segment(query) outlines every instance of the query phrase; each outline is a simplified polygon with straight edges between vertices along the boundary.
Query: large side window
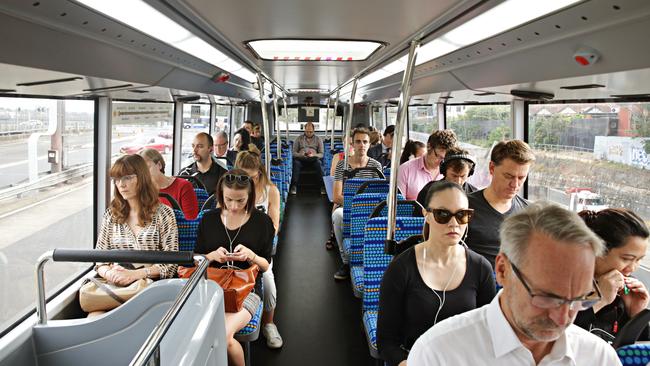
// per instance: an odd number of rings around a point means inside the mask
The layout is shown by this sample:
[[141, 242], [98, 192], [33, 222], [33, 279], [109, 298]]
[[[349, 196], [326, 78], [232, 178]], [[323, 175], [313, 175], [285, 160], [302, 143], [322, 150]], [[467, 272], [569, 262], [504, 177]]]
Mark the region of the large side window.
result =
[[[35, 304], [35, 288], [34, 267], [38, 257], [46, 251], [59, 247], [86, 249], [93, 249], [93, 178], [94, 102], [85, 100], [62, 100], [23, 98], [0, 98], [0, 234], [0, 333], [6, 329], [31, 310]], [[89, 266], [81, 263], [70, 263], [66, 265], [50, 265], [45, 271], [48, 296], [67, 284]]]
[[173, 103], [157, 103], [125, 102], [113, 101], [112, 106], [112, 132], [111, 151], [112, 161], [125, 154], [135, 154], [146, 148], [154, 148], [161, 153], [166, 163], [165, 174], [172, 175], [173, 129]]
[[410, 139], [426, 143], [430, 134], [437, 129], [438, 124], [437, 109], [432, 106], [409, 106], [409, 135]]
[[474, 174], [468, 181], [480, 189], [486, 187], [491, 180], [488, 170], [491, 147], [499, 141], [512, 138], [510, 105], [451, 105], [446, 107], [446, 114], [447, 128], [454, 130], [458, 137], [461, 147], [468, 151], [477, 158], [477, 167]]
[[197, 133], [204, 132], [209, 133], [210, 104], [183, 104], [183, 119], [181, 168], [194, 162], [192, 151], [192, 142]]
[[586, 104], [530, 104], [529, 109], [529, 142], [536, 154], [536, 162], [528, 179], [529, 199], [551, 201], [575, 211], [584, 209], [599, 210], [608, 207], [623, 207], [633, 210], [646, 221], [650, 223], [650, 103], [590, 103]]
[[386, 127], [386, 119], [385, 110], [384, 106], [372, 106], [371, 108], [372, 118], [373, 124], [376, 129], [383, 132]]
[[214, 132], [225, 131], [228, 135], [229, 131], [230, 121], [230, 117], [231, 105], [223, 105], [217, 104], [215, 114], [215, 121]]

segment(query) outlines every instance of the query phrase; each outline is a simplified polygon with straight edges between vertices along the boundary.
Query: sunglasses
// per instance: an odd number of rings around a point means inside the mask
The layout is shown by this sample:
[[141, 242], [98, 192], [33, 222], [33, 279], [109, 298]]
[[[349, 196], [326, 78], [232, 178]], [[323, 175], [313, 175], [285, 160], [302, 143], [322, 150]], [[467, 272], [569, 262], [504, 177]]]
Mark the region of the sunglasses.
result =
[[231, 183], [236, 182], [240, 184], [249, 184], [251, 179], [248, 175], [247, 175], [225, 174], [224, 178], [227, 183]]
[[444, 209], [440, 209], [426, 208], [426, 211], [432, 213], [435, 221], [440, 224], [446, 224], [450, 222], [453, 216], [459, 224], [463, 225], [468, 223], [472, 217], [474, 213], [474, 209], [466, 209], [460, 210], [454, 213], [448, 210]]

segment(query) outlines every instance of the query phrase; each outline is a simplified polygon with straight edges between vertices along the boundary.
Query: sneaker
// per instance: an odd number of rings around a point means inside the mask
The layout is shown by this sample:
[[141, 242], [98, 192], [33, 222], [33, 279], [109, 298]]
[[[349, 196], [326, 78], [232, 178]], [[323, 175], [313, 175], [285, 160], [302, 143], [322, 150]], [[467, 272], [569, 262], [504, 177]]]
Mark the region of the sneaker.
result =
[[297, 190], [296, 186], [292, 186], [290, 189], [290, 195], [295, 195], [297, 194]]
[[345, 280], [349, 278], [350, 274], [350, 268], [348, 264], [343, 264], [339, 269], [334, 275], [334, 279], [337, 280]]
[[277, 349], [283, 347], [283, 340], [279, 333], [276, 324], [270, 323], [263, 326], [262, 332], [267, 341], [267, 346], [272, 349]]
[[320, 190], [321, 195], [326, 195], [327, 193], [326, 189], [324, 188], [326, 187], [321, 187]]

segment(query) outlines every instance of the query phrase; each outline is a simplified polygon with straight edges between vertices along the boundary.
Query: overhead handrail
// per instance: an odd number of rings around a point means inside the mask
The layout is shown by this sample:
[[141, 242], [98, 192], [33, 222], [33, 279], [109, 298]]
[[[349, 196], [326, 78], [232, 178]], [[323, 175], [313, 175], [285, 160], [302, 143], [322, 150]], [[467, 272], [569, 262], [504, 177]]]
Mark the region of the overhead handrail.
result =
[[412, 41], [410, 45], [407, 65], [403, 77], [395, 127], [395, 132], [393, 142], [393, 147], [391, 150], [391, 169], [388, 199], [388, 220], [386, 234], [385, 248], [394, 248], [396, 244], [394, 239], [396, 218], [397, 179], [399, 167], [400, 151], [403, 145], [403, 136], [404, 128], [408, 111], [408, 105], [410, 98], [411, 83], [415, 66], [416, 59], [420, 41], [416, 39]]
[[270, 141], [269, 122], [268, 113], [266, 107], [264, 85], [264, 78], [262, 74], [258, 72], [257, 76], [259, 89], [259, 94], [262, 113], [265, 147], [264, 151], [265, 157], [265, 167], [270, 180], [271, 177], [270, 164], [271, 158], [270, 145]]
[[209, 265], [209, 261], [204, 255], [198, 255], [193, 257], [198, 264], [198, 268], [187, 281], [176, 298], [173, 304], [153, 330], [130, 364], [130, 366], [140, 366], [149, 365], [152, 357], [155, 357], [154, 361], [154, 365], [160, 365], [160, 344], [162, 339], [169, 329], [182, 308], [189, 298], [192, 292], [199, 282], [202, 276], [207, 279], [206, 271]]
[[68, 249], [56, 249], [45, 252], [38, 258], [36, 266], [37, 293], [36, 310], [38, 319], [38, 323], [43, 325], [47, 324], [47, 320], [45, 292], [44, 269], [45, 264], [50, 260], [60, 262], [86, 262], [90, 263], [101, 262], [116, 262], [139, 263], [164, 264], [185, 264], [192, 263], [192, 252], [154, 251], [124, 250], [90, 250]]

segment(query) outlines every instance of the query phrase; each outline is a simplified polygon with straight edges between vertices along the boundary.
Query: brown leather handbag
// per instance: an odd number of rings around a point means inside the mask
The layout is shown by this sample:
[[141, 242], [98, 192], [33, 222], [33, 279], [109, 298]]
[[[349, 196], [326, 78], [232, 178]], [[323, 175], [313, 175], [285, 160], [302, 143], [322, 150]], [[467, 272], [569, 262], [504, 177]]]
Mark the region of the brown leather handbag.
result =
[[[245, 299], [253, 289], [255, 285], [255, 281], [259, 271], [259, 267], [255, 264], [246, 269], [242, 269], [232, 266], [228, 266], [221, 268], [216, 268], [208, 267], [207, 272], [208, 278], [216, 282], [223, 289], [225, 310], [227, 312], [233, 313], [241, 311]], [[189, 278], [194, 272], [197, 267], [188, 267], [178, 266], [178, 274], [180, 278]]]

